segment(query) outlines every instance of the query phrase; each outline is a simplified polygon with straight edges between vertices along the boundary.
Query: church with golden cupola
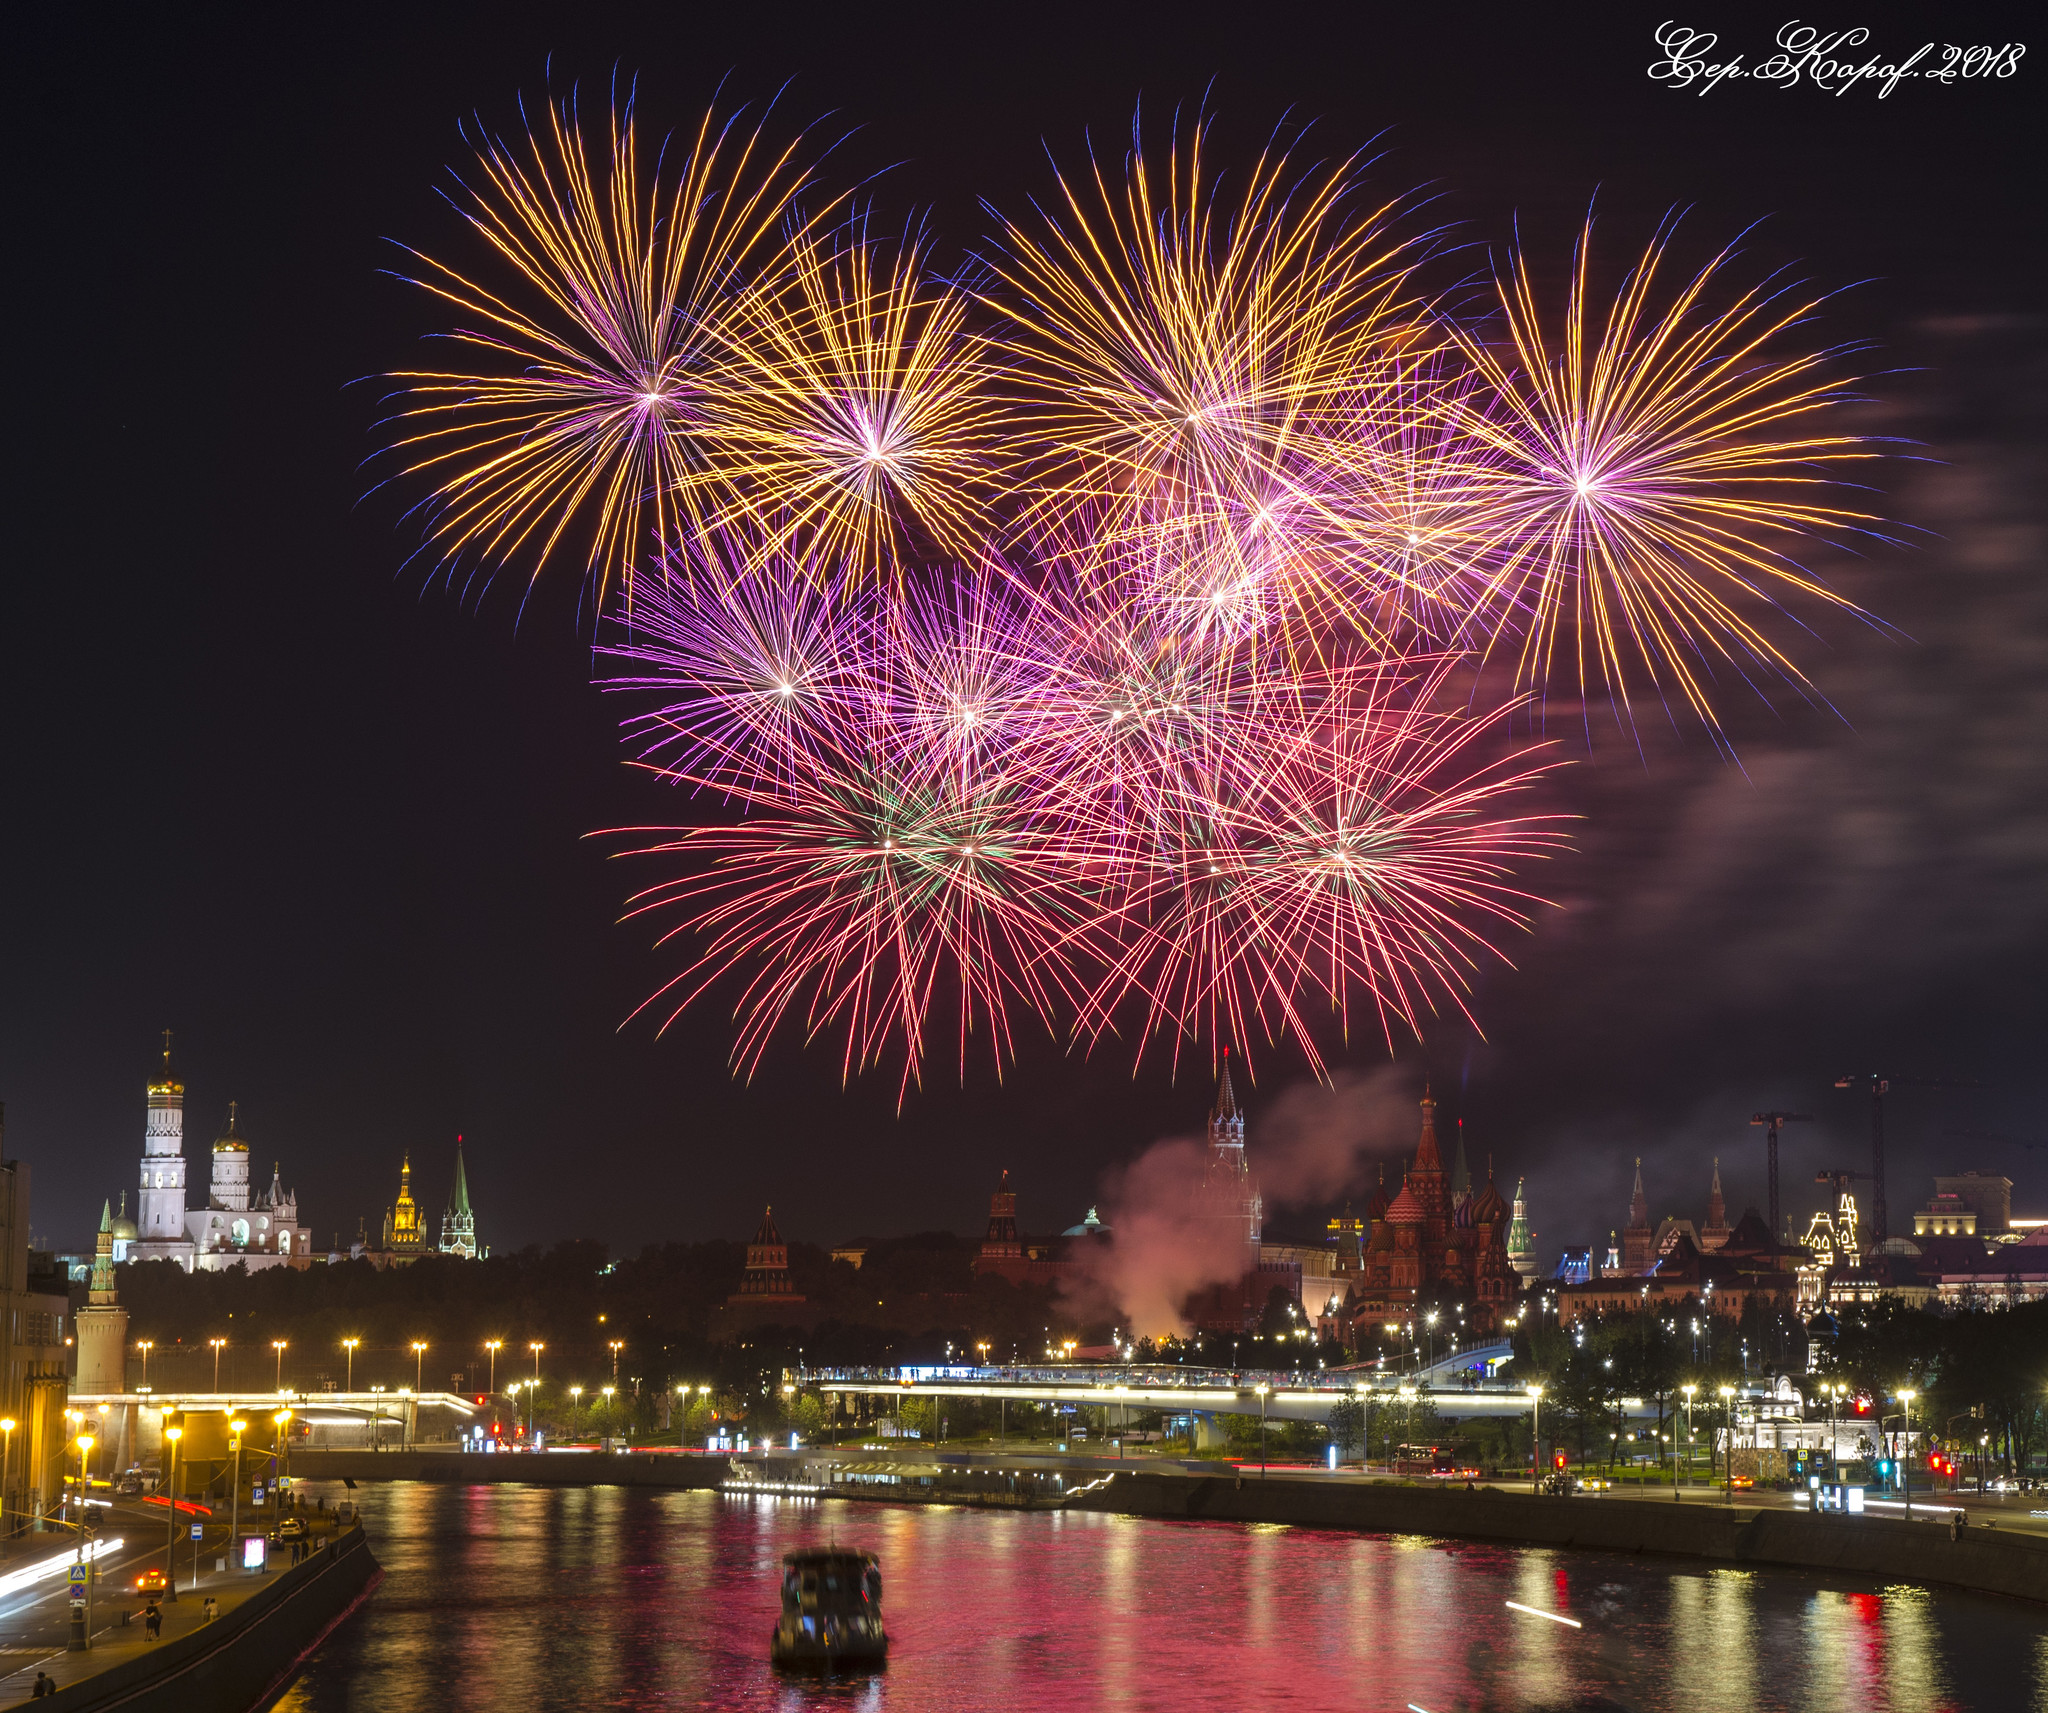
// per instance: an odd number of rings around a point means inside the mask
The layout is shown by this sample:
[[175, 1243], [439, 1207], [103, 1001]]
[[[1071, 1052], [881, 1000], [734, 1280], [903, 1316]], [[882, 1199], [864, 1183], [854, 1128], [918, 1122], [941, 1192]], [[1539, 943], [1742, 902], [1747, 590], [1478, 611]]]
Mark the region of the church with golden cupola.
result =
[[299, 1219], [295, 1193], [281, 1184], [281, 1163], [275, 1162], [269, 1187], [251, 1189], [250, 1143], [241, 1131], [238, 1104], [230, 1101], [225, 1129], [211, 1147], [209, 1194], [204, 1206], [188, 1207], [183, 1138], [185, 1085], [171, 1067], [170, 1033], [166, 1030], [161, 1069], [147, 1086], [147, 1114], [136, 1219], [130, 1228], [114, 1232], [118, 1260], [169, 1259], [188, 1270], [218, 1271], [238, 1265], [253, 1270], [282, 1265], [309, 1266], [312, 1238]]

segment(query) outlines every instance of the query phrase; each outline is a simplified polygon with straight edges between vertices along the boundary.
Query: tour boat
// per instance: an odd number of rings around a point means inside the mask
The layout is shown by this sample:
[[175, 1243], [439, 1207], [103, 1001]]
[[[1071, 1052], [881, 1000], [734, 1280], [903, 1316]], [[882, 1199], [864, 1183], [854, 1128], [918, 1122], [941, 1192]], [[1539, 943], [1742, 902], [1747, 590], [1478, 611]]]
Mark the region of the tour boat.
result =
[[874, 1553], [837, 1548], [789, 1553], [783, 1558], [782, 1613], [772, 1638], [771, 1657], [776, 1664], [830, 1669], [835, 1663], [882, 1662], [888, 1647], [881, 1614], [881, 1577]]

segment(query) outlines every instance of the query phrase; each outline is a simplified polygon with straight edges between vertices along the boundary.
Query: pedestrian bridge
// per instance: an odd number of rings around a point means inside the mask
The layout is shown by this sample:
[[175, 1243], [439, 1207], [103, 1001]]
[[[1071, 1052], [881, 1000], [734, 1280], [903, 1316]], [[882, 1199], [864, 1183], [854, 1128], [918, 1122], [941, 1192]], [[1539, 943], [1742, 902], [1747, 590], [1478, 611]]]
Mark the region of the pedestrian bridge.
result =
[[[1415, 1378], [1392, 1378], [1365, 1370], [1314, 1373], [1189, 1370], [1155, 1366], [1051, 1365], [1026, 1369], [953, 1367], [829, 1371], [812, 1379], [821, 1391], [872, 1398], [951, 1397], [1185, 1413], [1263, 1414], [1268, 1420], [1328, 1423], [1334, 1406], [1350, 1398], [1373, 1410], [1428, 1402], [1440, 1418], [1457, 1419], [1527, 1415], [1536, 1401], [1526, 1387], [1500, 1382], [1446, 1385], [1443, 1363]], [[1632, 1419], [1657, 1419], [1654, 1400], [1623, 1400], [1623, 1413]], [[1468, 1365], [1476, 1355], [1468, 1350], [1452, 1361]]]

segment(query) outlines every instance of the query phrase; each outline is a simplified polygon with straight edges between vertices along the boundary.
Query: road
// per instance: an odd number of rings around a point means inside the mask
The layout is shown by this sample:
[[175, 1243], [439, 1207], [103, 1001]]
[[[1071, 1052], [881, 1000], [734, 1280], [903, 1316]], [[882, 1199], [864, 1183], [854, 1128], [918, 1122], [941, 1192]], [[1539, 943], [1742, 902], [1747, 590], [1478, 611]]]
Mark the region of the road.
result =
[[[122, 1611], [139, 1612], [144, 1602], [132, 1592], [134, 1580], [145, 1568], [165, 1565], [167, 1520], [164, 1508], [118, 1501], [99, 1514], [98, 1539], [119, 1539], [123, 1545], [98, 1559], [91, 1621], [96, 1635], [118, 1624]], [[0, 1594], [0, 1675], [69, 1646], [69, 1579], [60, 1568], [22, 1587]], [[0, 1557], [0, 1588], [32, 1565], [69, 1565], [76, 1557], [76, 1541], [69, 1531], [18, 1538]], [[198, 1559], [207, 1569], [228, 1550], [228, 1519], [180, 1517], [176, 1554], [181, 1584], [189, 1589], [195, 1560], [189, 1524], [198, 1520], [206, 1530], [198, 1546]]]

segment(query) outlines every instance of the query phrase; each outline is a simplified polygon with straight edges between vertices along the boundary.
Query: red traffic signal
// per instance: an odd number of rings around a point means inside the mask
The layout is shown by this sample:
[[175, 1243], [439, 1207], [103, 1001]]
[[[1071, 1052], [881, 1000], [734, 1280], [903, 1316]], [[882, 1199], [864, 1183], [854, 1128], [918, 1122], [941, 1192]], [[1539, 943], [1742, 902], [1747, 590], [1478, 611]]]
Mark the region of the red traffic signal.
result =
[[1563, 1452], [1554, 1453], [1553, 1468], [1560, 1471], [1567, 1468], [1568, 1464], [1567, 1454]]

